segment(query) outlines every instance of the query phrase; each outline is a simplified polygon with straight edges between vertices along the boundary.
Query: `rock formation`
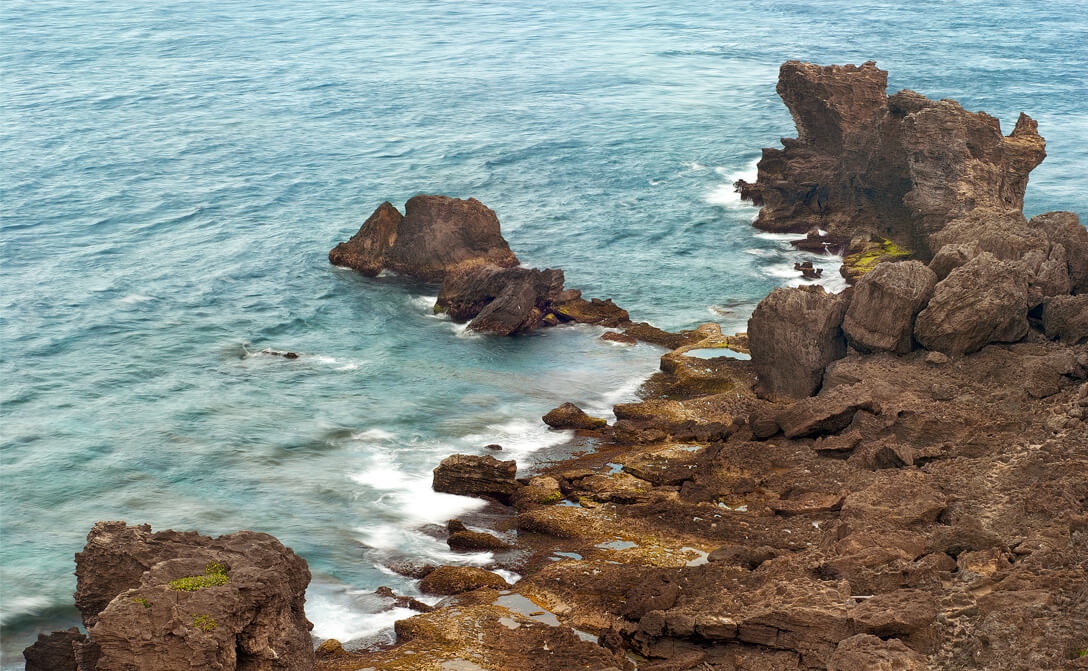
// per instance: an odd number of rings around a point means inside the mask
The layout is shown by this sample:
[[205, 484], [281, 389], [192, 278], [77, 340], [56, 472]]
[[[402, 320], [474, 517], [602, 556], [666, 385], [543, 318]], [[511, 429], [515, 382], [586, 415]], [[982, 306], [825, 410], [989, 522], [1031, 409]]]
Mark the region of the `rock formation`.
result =
[[938, 250], [930, 246], [929, 235], [978, 208], [1001, 213], [1021, 211], [1029, 172], [1045, 158], [1045, 143], [1032, 119], [1022, 114], [1010, 135], [1003, 136], [997, 119], [983, 113], [970, 113], [953, 100], [934, 101], [906, 89], [890, 97], [886, 95], [887, 73], [869, 62], [859, 66], [826, 66], [790, 61], [781, 66], [777, 90], [796, 122], [797, 139], [783, 139], [783, 149], [764, 149], [755, 184], [737, 183], [742, 197], [763, 207], [754, 225], [765, 230], [803, 233], [817, 226], [839, 236], [878, 233], [911, 250], [924, 261]]
[[499, 221], [494, 212], [475, 199], [462, 200], [440, 195], [418, 195], [406, 202], [404, 217], [389, 202], [382, 203], [350, 240], [337, 245], [329, 254], [331, 264], [353, 268], [372, 277], [384, 269], [412, 276], [428, 282], [441, 282], [449, 271], [486, 263], [501, 267], [517, 266], [518, 260], [501, 234]]
[[849, 345], [862, 352], [885, 351], [905, 353], [911, 352], [915, 318], [918, 313], [928, 302], [937, 281], [936, 274], [919, 261], [908, 261], [899, 263], [884, 263], [862, 277], [855, 287], [855, 291], [845, 315], [842, 328]]
[[77, 590], [75, 599], [89, 637], [72, 645], [72, 667], [85, 671], [162, 671], [200, 669], [271, 671], [297, 671], [313, 668], [313, 647], [304, 610], [305, 591], [311, 577], [305, 561], [268, 534], [242, 531], [212, 539], [192, 532], [162, 531], [154, 534], [148, 525], [129, 526], [122, 522], [97, 522], [89, 534], [84, 550], [76, 555]]
[[480, 456], [455, 454], [443, 460], [439, 466], [434, 469], [432, 487], [435, 491], [470, 496], [490, 497], [502, 502], [509, 502], [511, 496], [523, 486], [515, 479], [516, 464], [513, 460], [500, 461], [490, 456]]

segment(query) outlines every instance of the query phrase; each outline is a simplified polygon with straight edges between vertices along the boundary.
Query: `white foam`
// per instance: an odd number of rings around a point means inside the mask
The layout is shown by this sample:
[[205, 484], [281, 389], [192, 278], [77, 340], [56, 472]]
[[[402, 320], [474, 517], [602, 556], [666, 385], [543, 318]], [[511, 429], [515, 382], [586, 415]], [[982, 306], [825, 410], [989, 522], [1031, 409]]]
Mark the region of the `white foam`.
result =
[[128, 304], [133, 304], [145, 302], [153, 300], [153, 297], [148, 296], [140, 294], [131, 294], [127, 295], [120, 299], [120, 302]]
[[522, 577], [521, 575], [511, 571], [499, 568], [491, 569], [491, 570], [500, 576], [510, 584], [516, 584]]
[[422, 295], [420, 296], [414, 296], [410, 297], [409, 302], [415, 307], [419, 309], [424, 310], [430, 313], [433, 313], [433, 309], [437, 301], [438, 296], [430, 296]]
[[37, 614], [50, 606], [50, 600], [42, 596], [24, 596], [22, 597], [5, 598], [3, 609], [0, 613], [0, 624], [4, 624], [20, 616]]
[[378, 428], [372, 428], [358, 433], [352, 434], [351, 438], [357, 440], [376, 441], [392, 441], [397, 437], [394, 433]]
[[394, 608], [376, 613], [365, 612], [354, 603], [349, 592], [345, 590], [338, 592], [310, 589], [307, 598], [307, 617], [314, 624], [313, 635], [322, 639], [334, 638], [342, 642], [372, 637], [386, 630], [391, 629], [396, 621], [410, 617], [416, 613], [408, 608]]
[[573, 436], [573, 431], [557, 431], [549, 428], [541, 422], [524, 419], [514, 419], [506, 422], [488, 425], [485, 432], [465, 436], [463, 440], [470, 443], [480, 444], [497, 443], [503, 446], [503, 454], [509, 454], [515, 457], [527, 455], [538, 450], [565, 442]]

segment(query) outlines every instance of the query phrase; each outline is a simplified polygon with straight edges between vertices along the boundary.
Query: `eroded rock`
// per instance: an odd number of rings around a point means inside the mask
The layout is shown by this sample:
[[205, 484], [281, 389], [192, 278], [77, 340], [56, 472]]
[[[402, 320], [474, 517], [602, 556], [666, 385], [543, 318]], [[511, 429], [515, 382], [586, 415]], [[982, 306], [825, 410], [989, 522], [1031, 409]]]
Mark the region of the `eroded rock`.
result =
[[883, 263], [865, 275], [857, 284], [844, 318], [842, 329], [848, 341], [854, 348], [864, 352], [879, 351], [906, 353], [912, 350], [914, 319], [928, 301], [937, 282], [936, 274], [919, 261], [907, 261], [899, 263]]
[[455, 454], [445, 459], [434, 469], [432, 487], [434, 491], [469, 496], [482, 496], [494, 498], [504, 503], [509, 503], [511, 495], [523, 486], [515, 478], [517, 468], [515, 460], [500, 461], [489, 455], [480, 456]]

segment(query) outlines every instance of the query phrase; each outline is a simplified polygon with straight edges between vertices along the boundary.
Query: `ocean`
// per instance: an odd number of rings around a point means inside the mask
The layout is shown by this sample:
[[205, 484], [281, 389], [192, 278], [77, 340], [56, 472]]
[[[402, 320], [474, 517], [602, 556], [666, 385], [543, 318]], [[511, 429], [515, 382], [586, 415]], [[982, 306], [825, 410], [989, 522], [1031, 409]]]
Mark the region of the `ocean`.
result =
[[511, 247], [527, 266], [564, 268], [568, 286], [617, 302], [636, 318], [673, 330], [714, 320], [727, 332], [742, 331], [755, 304], [774, 287], [798, 282], [791, 264], [810, 257], [834, 276], [835, 260], [791, 253], [783, 237], [761, 234], [749, 226], [756, 212], [732, 193], [734, 179], [753, 176], [760, 150], [794, 134], [791, 118], [774, 91], [779, 65], [787, 59], [858, 64], [871, 59], [890, 72], [890, 93], [905, 87], [999, 117], [1008, 133], [1022, 110], [1037, 120], [1050, 156], [1030, 177], [1026, 213], [1066, 208], [1088, 216], [1088, 18], [1077, 0], [1035, 4], [1026, 21], [1021, 6], [995, 0], [749, 2], [373, 2], [60, 2], [8, 0], [0, 10], [0, 617], [3, 670], [22, 668], [21, 651], [38, 633], [75, 625], [73, 560], [95, 520], [118, 520], [217, 535], [245, 528], [271, 533], [307, 559], [314, 576], [306, 607], [316, 635], [357, 645], [389, 640], [391, 623], [408, 613], [388, 610], [372, 591], [381, 584], [414, 595], [414, 584], [384, 567], [400, 559], [487, 564], [490, 554], [452, 554], [434, 530], [451, 517], [480, 513], [481, 501], [430, 492], [430, 471], [445, 456], [497, 443], [524, 467], [561, 451], [571, 435], [546, 429], [539, 417], [566, 400], [605, 417], [657, 368], [660, 349], [603, 343], [599, 327], [562, 327], [515, 338], [481, 337], [431, 314], [437, 287], [393, 276], [370, 279], [328, 264], [327, 250], [351, 236], [382, 200], [399, 206], [418, 192], [477, 198], [496, 211]]

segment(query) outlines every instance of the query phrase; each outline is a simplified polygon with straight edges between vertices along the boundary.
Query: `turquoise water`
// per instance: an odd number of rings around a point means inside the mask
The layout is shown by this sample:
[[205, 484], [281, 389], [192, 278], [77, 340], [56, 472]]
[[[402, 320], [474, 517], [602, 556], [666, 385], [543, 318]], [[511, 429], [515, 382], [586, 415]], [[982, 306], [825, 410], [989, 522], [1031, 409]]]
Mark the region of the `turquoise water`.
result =
[[[562, 328], [519, 339], [479, 338], [429, 314], [436, 288], [393, 277], [367, 279], [327, 264], [326, 251], [351, 235], [383, 199], [399, 205], [420, 191], [478, 198], [496, 210], [511, 246], [527, 265], [564, 267], [568, 286], [613, 299], [637, 317], [674, 329], [713, 320], [736, 332], [761, 296], [794, 275], [783, 239], [751, 230], [754, 211], [736, 201], [729, 184], [752, 170], [761, 148], [793, 134], [791, 119], [774, 92], [778, 66], [787, 58], [854, 64], [873, 58], [890, 73], [891, 91], [906, 87], [997, 115], [1008, 132], [1022, 109], [1038, 120], [1050, 157], [1033, 173], [1026, 210], [1072, 209], [1088, 215], [1084, 171], [1088, 163], [1088, 23], [1077, 1], [1047, 2], [1023, 20], [1021, 7], [997, 1], [889, 3], [871, 1], [618, 3], [434, 2], [66, 3], [8, 1], [0, 11], [0, 384], [2, 459], [0, 578], [4, 670], [22, 667], [19, 652], [39, 630], [75, 625], [73, 559], [95, 519], [121, 519], [218, 535], [244, 527], [272, 533], [307, 558], [314, 574], [307, 610], [319, 636], [362, 642], [383, 636], [395, 618], [371, 592], [382, 583], [411, 594], [412, 584], [380, 567], [398, 555], [487, 564], [489, 555], [453, 556], [428, 530], [479, 503], [429, 492], [430, 471], [445, 455], [500, 442], [521, 463], [567, 437], [545, 429], [539, 415], [568, 399], [604, 415], [657, 366], [658, 349], [604, 344], [596, 328]], [[293, 362], [261, 350], [299, 352]]]

